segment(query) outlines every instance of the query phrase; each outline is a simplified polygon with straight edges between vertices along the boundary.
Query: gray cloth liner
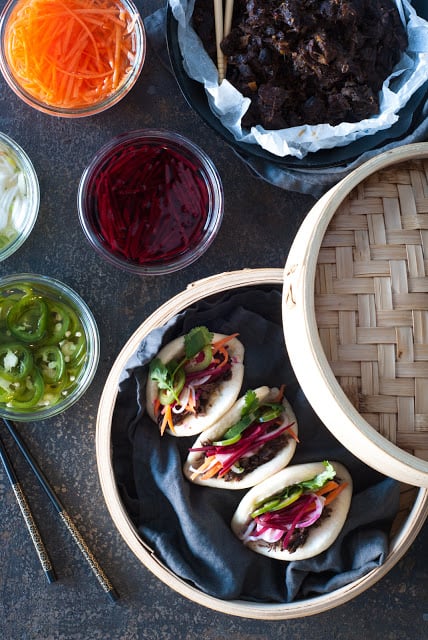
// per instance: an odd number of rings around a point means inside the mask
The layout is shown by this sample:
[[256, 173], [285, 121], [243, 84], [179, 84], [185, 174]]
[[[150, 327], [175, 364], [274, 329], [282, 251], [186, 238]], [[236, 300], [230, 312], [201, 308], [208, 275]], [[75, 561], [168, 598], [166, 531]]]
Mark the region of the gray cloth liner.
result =
[[[356, 158], [345, 163], [327, 167], [307, 168], [303, 164], [303, 168], [288, 168], [263, 158], [246, 154], [237, 149], [233, 149], [236, 154], [247, 166], [254, 176], [261, 178], [273, 185], [283, 189], [310, 195], [318, 198], [330, 188], [359, 166], [373, 157], [398, 146], [424, 141], [428, 139], [428, 103], [424, 97], [424, 102], [421, 106], [415, 122], [412, 121], [413, 113], [406, 113], [401, 117], [409, 119], [409, 126], [407, 133], [403, 134], [398, 138], [363, 153]], [[165, 38], [165, 25], [166, 7], [160, 9], [145, 19], [145, 26], [150, 44], [159, 56], [165, 68], [171, 71]]]
[[[178, 576], [204, 592], [222, 599], [238, 599], [276, 603], [287, 602], [329, 592], [352, 582], [383, 563], [387, 554], [390, 527], [398, 510], [399, 484], [372, 470], [348, 452], [318, 420], [300, 388], [286, 354], [281, 317], [281, 289], [267, 286], [243, 288], [203, 300], [179, 314], [165, 326], [149, 333], [123, 371], [112, 421], [112, 461], [119, 491], [125, 507], [142, 538], [154, 551], [157, 557]], [[158, 429], [145, 412], [145, 387], [148, 363], [166, 342], [198, 325], [206, 325], [213, 331], [225, 333], [238, 332], [246, 349], [243, 391], [264, 384], [272, 386], [286, 383], [286, 394], [297, 416], [300, 442], [292, 463], [327, 459], [341, 461], [349, 470], [354, 480], [354, 494], [348, 518], [339, 537], [330, 549], [314, 558], [302, 561], [283, 562], [259, 555], [244, 547], [230, 529], [231, 516], [246, 490], [222, 490], [194, 485], [183, 477], [182, 466], [188, 450], [196, 438], [176, 438], [167, 434], [160, 438]]]

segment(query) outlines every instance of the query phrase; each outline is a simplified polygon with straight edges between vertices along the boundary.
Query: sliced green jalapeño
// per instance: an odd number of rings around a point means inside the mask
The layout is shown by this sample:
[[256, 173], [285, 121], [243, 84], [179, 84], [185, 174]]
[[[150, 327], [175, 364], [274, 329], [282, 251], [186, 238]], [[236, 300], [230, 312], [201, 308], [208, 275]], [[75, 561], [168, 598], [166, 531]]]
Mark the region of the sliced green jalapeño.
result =
[[33, 368], [29, 375], [18, 383], [19, 387], [15, 391], [12, 398], [8, 401], [8, 405], [15, 409], [30, 409], [36, 406], [43, 395], [45, 386], [41, 375], [37, 368]]
[[194, 358], [185, 363], [184, 368], [186, 372], [194, 372], [201, 371], [207, 368], [211, 364], [212, 358], [212, 349], [210, 344], [204, 347]]
[[64, 357], [60, 349], [55, 345], [48, 345], [40, 347], [35, 353], [34, 359], [44, 380], [47, 384], [55, 384], [63, 379], [65, 370], [65, 364]]
[[274, 420], [280, 416], [284, 409], [283, 405], [279, 403], [268, 403], [260, 405], [256, 410], [241, 416], [240, 420], [231, 426], [223, 435], [222, 439], [212, 443], [216, 446], [225, 446], [234, 444], [240, 440], [244, 431], [253, 423], [264, 423]]
[[240, 440], [243, 432], [247, 427], [251, 425], [254, 420], [252, 415], [248, 415], [242, 417], [238, 422], [233, 425], [223, 434], [223, 438], [221, 440], [213, 442], [213, 445], [218, 446], [225, 446], [229, 445], [234, 444]]
[[39, 297], [31, 295], [26, 295], [9, 309], [7, 316], [7, 326], [12, 335], [21, 340], [28, 343], [32, 343], [41, 340], [45, 333], [47, 325], [48, 313], [48, 309], [44, 300]]
[[297, 485], [288, 488], [285, 495], [278, 495], [269, 499], [261, 504], [251, 513], [251, 517], [254, 518], [270, 511], [277, 511], [286, 507], [297, 501], [303, 492], [303, 488]]
[[0, 345], [0, 376], [9, 381], [13, 381], [20, 380], [26, 376], [32, 370], [33, 364], [33, 360], [31, 352], [26, 346], [18, 343], [10, 343]]

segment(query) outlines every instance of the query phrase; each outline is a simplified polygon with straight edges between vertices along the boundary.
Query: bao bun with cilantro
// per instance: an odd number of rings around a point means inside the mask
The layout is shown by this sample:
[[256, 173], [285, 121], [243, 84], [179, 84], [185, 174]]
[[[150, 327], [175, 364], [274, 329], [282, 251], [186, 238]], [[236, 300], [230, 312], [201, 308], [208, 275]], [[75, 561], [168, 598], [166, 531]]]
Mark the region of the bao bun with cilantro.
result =
[[172, 435], [180, 437], [195, 435], [212, 426], [235, 402], [240, 392], [244, 373], [244, 346], [237, 338], [237, 334], [227, 335], [210, 332], [208, 328], [202, 326], [194, 328], [188, 333], [175, 339], [164, 346], [150, 364], [146, 395], [147, 412], [153, 421], [157, 423], [162, 435], [166, 430]]
[[295, 452], [297, 437], [297, 421], [292, 409], [283, 394], [283, 389], [262, 386], [254, 390], [248, 390], [212, 427], [201, 433], [190, 450], [183, 469], [184, 475], [194, 483], [206, 486], [228, 489], [243, 489], [251, 487], [275, 473], [287, 465]]
[[306, 559], [317, 555], [329, 548], [339, 535], [346, 520], [352, 497], [352, 479], [346, 468], [340, 463], [325, 461], [289, 466], [249, 490], [239, 504], [232, 519], [231, 528], [238, 538], [249, 548], [255, 552], [279, 560], [290, 561]]

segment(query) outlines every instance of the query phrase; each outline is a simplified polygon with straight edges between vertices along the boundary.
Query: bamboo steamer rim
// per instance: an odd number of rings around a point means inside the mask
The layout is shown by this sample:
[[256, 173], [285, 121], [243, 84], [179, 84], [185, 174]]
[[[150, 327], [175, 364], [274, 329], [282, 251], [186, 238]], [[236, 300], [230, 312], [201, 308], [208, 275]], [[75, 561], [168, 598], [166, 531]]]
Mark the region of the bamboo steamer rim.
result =
[[[416, 143], [395, 148], [378, 155], [356, 169], [323, 196], [308, 213], [296, 236], [289, 253], [284, 273], [283, 316], [285, 338], [291, 363], [301, 386], [311, 405], [329, 429], [342, 443], [345, 447], [371, 467], [400, 481], [422, 487], [428, 488], [428, 462], [421, 459], [403, 450], [375, 430], [359, 413], [347, 397], [334, 375], [321, 345], [316, 318], [314, 301], [315, 279], [319, 250], [328, 225], [339, 207], [352, 190], [365, 179], [379, 170], [407, 161], [428, 158], [428, 143]], [[310, 365], [310, 381], [308, 377], [308, 361]]]
[[428, 515], [428, 489], [419, 489], [407, 520], [407, 526], [403, 526], [392, 539], [389, 552], [383, 564], [356, 581], [330, 593], [290, 603], [257, 603], [240, 600], [223, 600], [202, 592], [177, 576], [157, 558], [154, 550], [142, 540], [124, 507], [119, 494], [112, 466], [111, 451], [111, 430], [112, 418], [117, 396], [119, 378], [130, 357], [134, 354], [140, 343], [151, 331], [165, 323], [192, 304], [208, 296], [244, 286], [259, 286], [269, 284], [283, 286], [284, 269], [261, 268], [222, 273], [196, 282], [161, 306], [144, 321], [129, 339], [119, 354], [109, 373], [100, 399], [96, 427], [96, 454], [99, 478], [104, 497], [111, 516], [119, 532], [131, 550], [144, 566], [163, 582], [181, 595], [209, 609], [234, 616], [264, 620], [279, 620], [299, 618], [324, 612], [349, 601], [380, 580], [402, 557], [416, 538]]

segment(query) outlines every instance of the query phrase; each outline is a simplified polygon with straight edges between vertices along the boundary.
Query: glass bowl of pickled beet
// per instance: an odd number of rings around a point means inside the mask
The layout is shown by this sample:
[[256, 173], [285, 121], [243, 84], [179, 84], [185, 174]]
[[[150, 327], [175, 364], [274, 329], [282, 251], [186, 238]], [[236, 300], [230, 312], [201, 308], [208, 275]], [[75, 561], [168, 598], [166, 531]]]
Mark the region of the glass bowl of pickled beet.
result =
[[80, 223], [88, 241], [97, 252], [110, 263], [129, 272], [140, 275], [163, 275], [186, 267], [201, 257], [215, 239], [222, 221], [224, 200], [222, 183], [216, 167], [206, 153], [194, 143], [178, 133], [162, 130], [141, 129], [125, 133], [112, 139], [98, 151], [81, 177], [78, 192], [78, 208]]
[[18, 421], [32, 421], [46, 419], [56, 415], [67, 409], [83, 395], [93, 380], [99, 361], [99, 334], [95, 320], [89, 308], [77, 293], [67, 285], [55, 279], [42, 275], [25, 273], [0, 277], [0, 416]]

